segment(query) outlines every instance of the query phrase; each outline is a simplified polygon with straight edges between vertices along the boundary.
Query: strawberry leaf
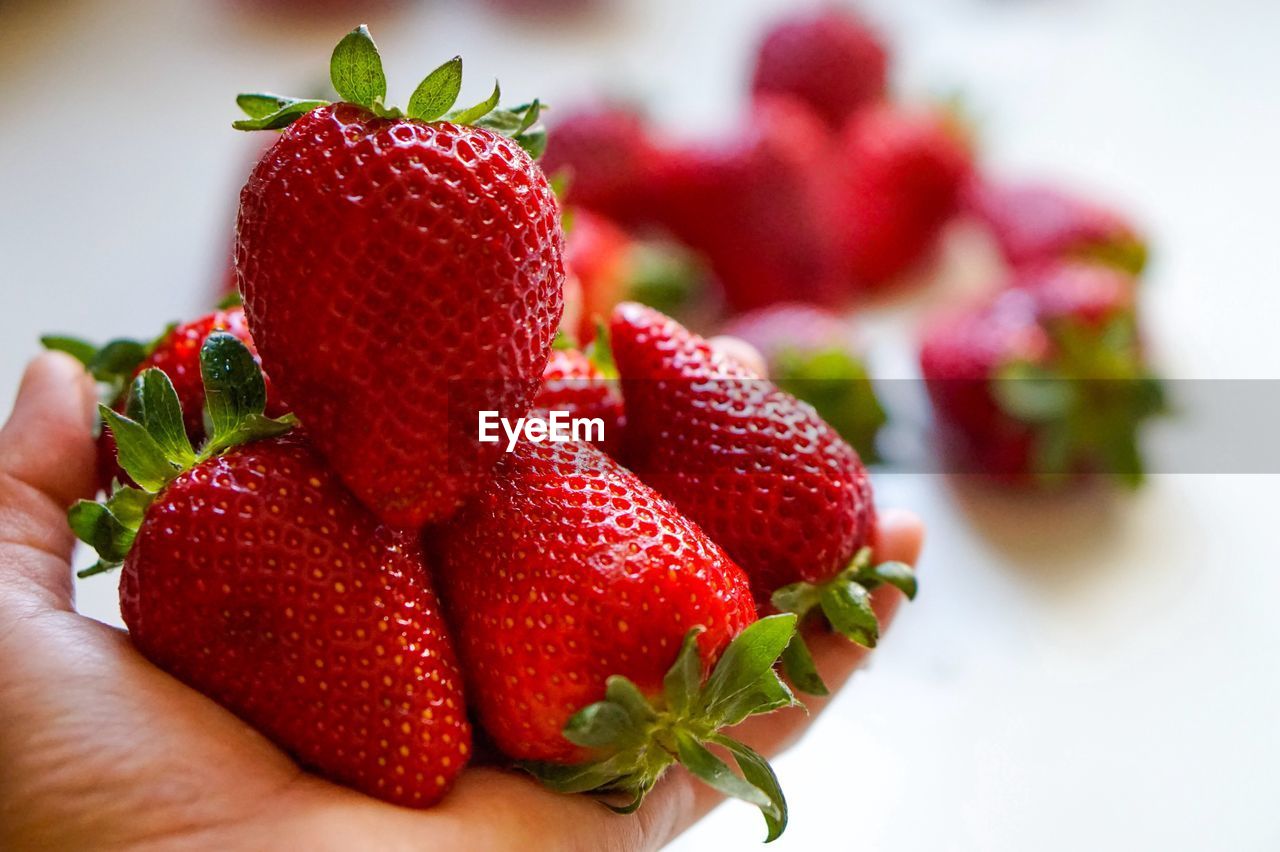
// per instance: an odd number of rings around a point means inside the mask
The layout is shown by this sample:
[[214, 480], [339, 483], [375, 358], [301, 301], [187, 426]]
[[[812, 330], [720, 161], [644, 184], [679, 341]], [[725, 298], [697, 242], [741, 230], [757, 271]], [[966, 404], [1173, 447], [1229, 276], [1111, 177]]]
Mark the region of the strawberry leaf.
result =
[[331, 83], [342, 100], [368, 108], [382, 103], [386, 96], [387, 84], [380, 55], [367, 27], [362, 24], [346, 35], [338, 44], [331, 55], [330, 68]]
[[233, 335], [225, 332], [215, 332], [206, 338], [200, 352], [201, 371], [205, 390], [206, 409], [211, 429], [209, 440], [202, 449], [199, 458], [207, 459], [233, 446], [285, 433], [297, 422], [291, 415], [277, 419], [265, 418], [266, 388], [259, 365], [244, 344]]
[[784, 651], [781, 658], [783, 670], [797, 690], [811, 695], [824, 696], [830, 693], [818, 673], [810, 652], [804, 640], [798, 632]]
[[696, 628], [687, 634], [675, 663], [664, 677], [664, 696], [668, 709], [679, 715], [689, 714], [694, 708], [694, 703], [703, 675], [703, 668], [697, 644], [698, 635], [703, 632], [702, 628]]
[[169, 460], [163, 448], [142, 424], [116, 412], [105, 405], [100, 405], [99, 410], [113, 434], [118, 448], [118, 460], [121, 467], [137, 484], [152, 492], [159, 491], [179, 473], [179, 469]]
[[868, 592], [864, 587], [853, 581], [826, 583], [820, 599], [820, 606], [832, 628], [857, 644], [873, 649], [877, 643], [879, 634], [878, 620], [870, 604]]
[[143, 372], [135, 382], [131, 398], [139, 401], [142, 414], [142, 422], [169, 462], [182, 469], [188, 467], [195, 461], [195, 453], [186, 432], [180, 400], [168, 376], [161, 370], [153, 368]]
[[495, 85], [489, 98], [469, 108], [448, 114], [447, 120], [453, 123], [461, 125], [472, 125], [495, 109], [501, 97], [500, 84], [495, 79]]
[[41, 343], [47, 350], [60, 352], [70, 355], [82, 363], [87, 369], [91, 367], [98, 352], [98, 347], [82, 339], [63, 335], [45, 335], [40, 338]]
[[757, 687], [765, 675], [772, 675], [772, 668], [794, 634], [797, 621], [796, 615], [787, 613], [770, 616], [760, 619], [742, 631], [726, 648], [707, 682], [702, 695], [702, 708], [709, 718], [718, 719], [731, 707], [738, 696]]
[[683, 731], [677, 731], [674, 738], [681, 764], [703, 782], [725, 795], [751, 803], [777, 817], [777, 810], [768, 795], [754, 785], [737, 775], [723, 762], [691, 735]]
[[316, 108], [327, 105], [329, 101], [314, 99], [280, 99], [285, 102], [274, 111], [266, 115], [247, 119], [243, 119], [233, 122], [233, 129], [245, 131], [272, 130], [282, 129]]
[[431, 72], [419, 85], [410, 98], [406, 114], [411, 118], [429, 122], [437, 120], [453, 107], [460, 93], [462, 78], [462, 60], [460, 56], [455, 56]]
[[786, 801], [776, 776], [769, 763], [759, 754], [741, 742], [722, 734], [711, 736], [711, 741], [728, 750], [733, 756], [745, 780], [768, 797], [772, 807], [767, 809], [761, 809], [768, 827], [767, 843], [777, 839], [785, 830], [788, 820], [788, 810]]

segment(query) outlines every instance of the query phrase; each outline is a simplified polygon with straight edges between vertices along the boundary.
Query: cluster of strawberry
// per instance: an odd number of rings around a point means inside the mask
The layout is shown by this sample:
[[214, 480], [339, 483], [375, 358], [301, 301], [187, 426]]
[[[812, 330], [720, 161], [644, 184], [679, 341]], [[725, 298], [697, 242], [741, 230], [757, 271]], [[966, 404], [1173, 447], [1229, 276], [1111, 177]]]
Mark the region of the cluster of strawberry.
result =
[[[240, 200], [235, 265], [243, 304], [168, 330], [150, 345], [118, 340], [99, 348], [61, 337], [45, 343], [77, 355], [104, 385], [103, 500], [73, 506], [69, 523], [101, 558], [85, 575], [121, 566], [121, 608], [134, 645], [158, 666], [232, 710], [314, 771], [390, 802], [423, 808], [441, 799], [472, 756], [474, 723], [500, 753], [559, 791], [599, 793], [621, 811], [635, 808], [669, 765], [678, 762], [720, 791], [758, 805], [774, 838], [786, 827], [786, 804], [768, 762], [724, 731], [747, 717], [795, 705], [794, 691], [825, 692], [797, 626], [828, 626], [865, 647], [878, 640], [877, 607], [917, 587], [909, 567], [873, 557], [874, 506], [867, 473], [857, 454], [815, 411], [649, 306], [619, 303], [586, 351], [555, 344], [565, 275], [560, 205], [536, 159], [545, 142], [537, 103], [498, 108], [499, 92], [474, 107], [456, 109], [462, 61], [447, 62], [424, 79], [404, 110], [386, 105], [382, 60], [363, 26], [342, 39], [330, 62], [339, 104], [261, 94], [241, 95], [242, 129], [283, 130], [250, 174]], [[521, 441], [510, 454], [476, 436], [479, 411], [514, 417], [560, 409], [606, 422], [602, 444]]]
[[[875, 436], [886, 418], [875, 398], [847, 313], [867, 300], [924, 280], [948, 224], [974, 222], [989, 235], [1008, 269], [987, 300], [944, 316], [926, 330], [920, 362], [934, 408], [947, 469], [988, 474], [1006, 483], [1057, 483], [1101, 469], [1131, 483], [1141, 478], [1137, 428], [1162, 406], [1159, 386], [1149, 375], [1135, 318], [1134, 284], [1147, 259], [1144, 241], [1123, 216], [1057, 189], [992, 180], [979, 168], [966, 127], [953, 108], [911, 108], [889, 97], [889, 52], [875, 30], [846, 10], [797, 13], [768, 30], [756, 54], [749, 124], [731, 138], [695, 145], [671, 143], [632, 108], [609, 104], [589, 106], [560, 119], [543, 162], [549, 173], [567, 175], [567, 200], [576, 207], [569, 233], [569, 269], [580, 288], [585, 317], [627, 297], [659, 306], [696, 327], [713, 327], [728, 316], [723, 332], [745, 338], [762, 351], [777, 382], [814, 405], [866, 458], [875, 459]], [[655, 280], [653, 255], [667, 258]]]

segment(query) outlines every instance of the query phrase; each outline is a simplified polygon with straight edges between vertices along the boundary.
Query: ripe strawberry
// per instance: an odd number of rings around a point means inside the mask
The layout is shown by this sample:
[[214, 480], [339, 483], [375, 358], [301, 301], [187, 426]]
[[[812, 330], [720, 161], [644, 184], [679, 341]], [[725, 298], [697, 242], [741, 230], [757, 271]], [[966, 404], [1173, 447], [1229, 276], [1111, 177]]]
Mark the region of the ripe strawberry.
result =
[[920, 358], [944, 450], [957, 471], [982, 473], [1009, 484], [1057, 484], [1090, 471], [1103, 471], [1136, 486], [1143, 477], [1137, 437], [1142, 422], [1163, 408], [1159, 385], [1147, 369], [1138, 332], [1133, 300], [1134, 282], [1126, 275], [1099, 265], [1066, 264], [1039, 268], [987, 302], [937, 319], [925, 334]]
[[[202, 415], [204, 395], [199, 358], [201, 347], [210, 334], [221, 331], [233, 334], [257, 357], [242, 307], [230, 307], [218, 310], [192, 321], [171, 326], [150, 343], [124, 339], [114, 340], [100, 348], [81, 340], [62, 336], [49, 336], [42, 339], [46, 347], [66, 352], [78, 358], [103, 387], [105, 400], [119, 413], [125, 413], [131, 400], [130, 387], [140, 374], [150, 368], [160, 369], [170, 377], [183, 409], [186, 434], [192, 443], [199, 443], [205, 438], [205, 427]], [[115, 441], [110, 429], [103, 429], [97, 438], [99, 490], [110, 492], [113, 481], [128, 482], [118, 463]], [[284, 414], [287, 410], [267, 380], [267, 415], [274, 417]]]
[[635, 300], [670, 313], [697, 307], [705, 293], [703, 274], [689, 253], [667, 240], [634, 237], [608, 219], [584, 209], [572, 210], [571, 224], [566, 233], [566, 268], [580, 283], [582, 290], [582, 305], [579, 324], [575, 331], [578, 341], [591, 341], [600, 318], [607, 318], [615, 305], [622, 301]]
[[264, 417], [265, 389], [258, 365], [234, 336], [218, 331], [203, 342], [201, 360], [212, 433], [198, 454], [185, 438], [178, 396], [164, 372], [152, 368], [141, 374], [138, 421], [102, 408], [119, 440], [121, 462], [140, 488], [121, 487], [103, 504], [81, 501], [68, 513], [72, 529], [100, 552], [101, 560], [87, 575], [123, 564], [121, 610], [135, 647], [156, 665], [235, 712], [307, 767], [370, 795], [404, 806], [424, 807], [440, 800], [469, 757], [470, 737], [457, 666], [419, 546], [412, 537], [384, 526], [346, 491], [299, 435], [283, 435], [293, 420]]
[[[887, 581], [914, 595], [914, 581], [909, 569], [894, 562], [872, 567], [868, 546], [875, 523], [871, 484], [857, 453], [808, 406], [713, 350], [705, 341], [654, 310], [626, 303], [614, 312], [610, 331], [628, 414], [623, 456], [628, 466], [697, 524], [748, 572], [758, 602], [801, 614], [820, 609], [834, 627], [852, 640], [873, 647], [879, 632], [867, 598], [868, 588]], [[803, 658], [787, 660], [800, 688], [822, 691]]]
[[787, 95], [803, 100], [834, 130], [839, 129], [847, 118], [864, 107], [885, 97], [888, 60], [887, 51], [878, 34], [862, 20], [848, 10], [826, 9], [799, 13], [777, 23], [766, 35], [758, 51], [752, 86], [756, 94]]
[[1032, 184], [1012, 185], [975, 181], [967, 195], [967, 206], [988, 227], [1008, 262], [1016, 268], [1074, 258], [1104, 263], [1136, 276], [1143, 270], [1147, 258], [1147, 247], [1144, 239], [1124, 217], [1109, 209], [1048, 186]]
[[603, 423], [603, 440], [594, 443], [615, 459], [620, 452], [624, 423], [623, 399], [616, 382], [617, 376], [608, 353], [607, 342], [597, 339], [583, 351], [558, 343], [552, 352], [543, 375], [541, 388], [533, 403], [531, 414], [546, 418], [554, 411], [566, 412], [569, 417], [597, 419]]
[[619, 105], [596, 104], [586, 106], [562, 116], [555, 124], [541, 164], [549, 175], [565, 175], [567, 179], [566, 200], [569, 205], [585, 207], [621, 222], [629, 224], [651, 217], [654, 212], [653, 179], [663, 157], [643, 118], [635, 111]]
[[[433, 536], [440, 555], [442, 593], [452, 620], [478, 718], [498, 747], [557, 790], [619, 792], [632, 798], [625, 810], [634, 809], [670, 763], [678, 761], [719, 790], [759, 805], [775, 837], [785, 824], [785, 804], [769, 767], [757, 754], [717, 731], [748, 716], [795, 703], [771, 667], [794, 631], [794, 616], [757, 621], [745, 574], [724, 553], [666, 501], [606, 455], [588, 444], [523, 442], [499, 461], [494, 483]], [[722, 745], [732, 753], [746, 777], [738, 779], [705, 745]]]
[[477, 412], [492, 409], [513, 420], [527, 412], [546, 361], [562, 307], [563, 245], [557, 202], [544, 175], [522, 144], [537, 152], [543, 137], [535, 130], [538, 102], [514, 111], [494, 111], [499, 91], [483, 104], [442, 117], [457, 96], [462, 60], [454, 58], [427, 77], [411, 98], [407, 114], [384, 106], [385, 81], [376, 49], [365, 28], [358, 28], [335, 48], [332, 83], [346, 103], [327, 104], [262, 96], [240, 96], [241, 105], [254, 117], [236, 124], [244, 130], [288, 127], [255, 168], [241, 196], [236, 265], [249, 322], [268, 372], [307, 426], [308, 436], [348, 487], [386, 522], [407, 528], [445, 519], [487, 480], [500, 446], [477, 441]]
[[875, 445], [877, 432], [886, 423], [886, 415], [877, 398], [865, 366], [862, 350], [852, 323], [843, 317], [818, 306], [796, 302], [784, 302], [740, 316], [725, 326], [722, 333], [744, 340], [763, 355], [768, 366], [768, 376], [779, 388], [812, 405], [820, 417], [853, 446], [864, 460], [872, 461], [878, 458]]
[[934, 248], [944, 225], [958, 212], [962, 189], [972, 168], [972, 155], [953, 127], [940, 115], [908, 111], [891, 105], [883, 105], [860, 112], [846, 127], [841, 143], [840, 157], [846, 165], [841, 187], [845, 253], [855, 285], [864, 290], [879, 288], [923, 262]]
[[833, 207], [830, 134], [813, 113], [797, 101], [770, 97], [757, 102], [750, 125], [742, 135], [726, 143], [671, 152], [658, 183], [666, 201], [659, 220], [682, 242], [704, 255], [724, 291], [729, 307], [742, 311], [796, 298], [823, 304], [838, 304], [846, 293]]

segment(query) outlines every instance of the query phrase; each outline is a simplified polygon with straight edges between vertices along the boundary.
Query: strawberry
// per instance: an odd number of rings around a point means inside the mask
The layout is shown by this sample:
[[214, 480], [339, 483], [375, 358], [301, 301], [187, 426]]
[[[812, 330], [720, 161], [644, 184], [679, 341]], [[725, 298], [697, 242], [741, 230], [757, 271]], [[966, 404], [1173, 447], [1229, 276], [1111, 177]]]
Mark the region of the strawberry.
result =
[[757, 101], [749, 128], [731, 141], [670, 152], [658, 183], [666, 203], [658, 220], [681, 241], [703, 255], [723, 287], [730, 308], [743, 311], [794, 298], [825, 304], [839, 303], [847, 290], [840, 264], [839, 231], [834, 227], [831, 185], [831, 138], [823, 124], [801, 103], [780, 97]]
[[1074, 258], [1108, 264], [1137, 276], [1146, 265], [1147, 249], [1145, 240], [1123, 216], [1107, 208], [1046, 185], [1030, 184], [1004, 184], [975, 181], [967, 194], [966, 205], [988, 228], [1008, 262], [1016, 268]]
[[[499, 461], [495, 481], [446, 526], [430, 534], [440, 555], [441, 590], [453, 623], [478, 718], [497, 746], [556, 790], [625, 793], [632, 811], [669, 765], [678, 761], [721, 791], [758, 804], [769, 822], [771, 840], [785, 826], [785, 803], [768, 764], [754, 752], [718, 731], [750, 715], [792, 705], [795, 701], [771, 668], [794, 631], [795, 618], [786, 615], [758, 621], [743, 570], [659, 495], [597, 449], [587, 444], [523, 442]], [[739, 777], [705, 747], [712, 742], [734, 755], [744, 777]]]
[[[628, 414], [623, 456], [628, 466], [697, 524], [747, 571], [760, 606], [824, 615], [834, 628], [855, 642], [873, 647], [879, 630], [868, 600], [869, 588], [887, 581], [913, 596], [915, 588], [910, 569], [897, 563], [870, 564], [869, 541], [876, 522], [871, 485], [858, 454], [808, 406], [715, 351], [707, 342], [656, 311], [636, 304], [623, 304], [613, 314], [610, 332]], [[798, 686], [811, 692], [824, 690], [799, 645], [786, 663]]]
[[797, 13], [774, 25], [766, 34], [758, 50], [752, 85], [755, 94], [786, 95], [805, 101], [833, 130], [839, 129], [848, 118], [862, 108], [885, 97], [888, 60], [887, 50], [877, 33], [865, 22], [848, 10], [824, 9]]
[[[242, 307], [236, 306], [218, 310], [190, 322], [172, 325], [150, 343], [119, 338], [99, 347], [75, 338], [63, 336], [47, 336], [41, 339], [47, 348], [66, 352], [78, 358], [102, 386], [106, 401], [119, 413], [126, 412], [131, 401], [130, 386], [146, 369], [158, 368], [170, 377], [184, 412], [184, 425], [189, 441], [198, 444], [206, 437], [202, 414], [204, 395], [199, 356], [203, 344], [210, 334], [220, 331], [233, 334], [257, 357]], [[113, 480], [128, 481], [117, 462], [115, 441], [110, 429], [103, 429], [98, 436], [98, 477], [100, 490], [110, 492]], [[287, 411], [267, 379], [267, 414], [273, 417], [282, 415]]]
[[203, 342], [200, 359], [212, 432], [199, 453], [185, 437], [179, 397], [165, 373], [152, 367], [140, 376], [135, 420], [103, 406], [101, 411], [118, 437], [121, 463], [139, 487], [120, 487], [104, 503], [80, 502], [69, 511], [70, 525], [102, 558], [86, 575], [122, 565], [121, 610], [135, 647], [156, 665], [236, 713], [304, 765], [333, 780], [401, 806], [425, 807], [439, 800], [468, 760], [470, 737], [457, 666], [418, 543], [410, 536], [382, 525], [338, 481], [298, 434], [285, 435], [293, 420], [264, 417], [265, 385], [251, 354], [233, 335], [216, 331]]
[[614, 306], [621, 301], [632, 300], [651, 305], [669, 313], [695, 307], [705, 293], [703, 275], [693, 256], [668, 240], [635, 237], [604, 217], [584, 209], [571, 210], [570, 226], [566, 229], [566, 268], [580, 283], [582, 290], [582, 306], [579, 325], [575, 332], [580, 341], [589, 341], [593, 337], [596, 323], [611, 313]]
[[569, 417], [597, 419], [603, 423], [603, 439], [595, 443], [616, 459], [621, 449], [621, 437], [625, 421], [621, 394], [616, 382], [617, 376], [608, 353], [607, 341], [598, 338], [584, 351], [570, 347], [561, 337], [553, 349], [542, 377], [542, 386], [534, 400], [531, 414], [546, 418], [554, 411], [566, 412]]
[[877, 398], [865, 366], [862, 350], [851, 321], [819, 306], [795, 302], [784, 302], [737, 317], [723, 328], [721, 332], [747, 342], [763, 355], [768, 366], [768, 376], [781, 389], [814, 406], [819, 416], [855, 448], [864, 460], [872, 461], [878, 458], [875, 445], [876, 435], [886, 421], [886, 415]]
[[541, 164], [549, 175], [565, 175], [567, 180], [566, 201], [571, 205], [585, 207], [627, 224], [652, 217], [654, 211], [653, 180], [664, 155], [652, 138], [645, 120], [634, 110], [614, 104], [590, 104], [562, 116], [554, 126]]
[[943, 448], [957, 471], [982, 473], [1011, 485], [1060, 484], [1090, 471], [1102, 470], [1133, 486], [1141, 482], [1142, 470], [1138, 441], [1140, 424], [1163, 408], [1160, 386], [1148, 371], [1137, 327], [1131, 277], [1100, 265], [1070, 263], [1035, 269], [986, 302], [937, 318], [925, 334], [920, 354], [922, 371], [933, 404]]
[[501, 447], [477, 440], [478, 411], [494, 410], [514, 420], [529, 410], [562, 310], [563, 242], [556, 196], [524, 145], [536, 153], [542, 144], [537, 102], [514, 111], [495, 110], [499, 91], [478, 106], [447, 114], [461, 86], [461, 60], [456, 58], [432, 72], [415, 91], [406, 113], [384, 106], [385, 84], [380, 57], [363, 26], [345, 37], [333, 53], [333, 85], [345, 102], [336, 104], [247, 94], [238, 100], [252, 118], [235, 123], [241, 129], [287, 128], [253, 170], [241, 196], [236, 265], [251, 329], [267, 370], [306, 425], [309, 437], [345, 484], [386, 522], [407, 528], [445, 519], [486, 482]]
[[962, 190], [972, 167], [972, 155], [952, 124], [940, 114], [917, 112], [886, 104], [865, 110], [854, 117], [844, 131], [839, 156], [846, 165], [841, 184], [841, 226], [844, 230], [844, 249], [854, 284], [864, 291], [877, 289], [923, 262], [934, 248], [944, 225], [958, 212]]

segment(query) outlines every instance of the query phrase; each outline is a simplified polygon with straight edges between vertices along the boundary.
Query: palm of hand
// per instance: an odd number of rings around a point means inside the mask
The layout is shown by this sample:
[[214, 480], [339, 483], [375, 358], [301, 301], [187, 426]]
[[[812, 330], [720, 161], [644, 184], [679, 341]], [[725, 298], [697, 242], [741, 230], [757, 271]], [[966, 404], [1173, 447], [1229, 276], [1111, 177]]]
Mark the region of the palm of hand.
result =
[[[635, 816], [616, 816], [586, 797], [552, 794], [524, 775], [486, 766], [467, 770], [447, 800], [422, 813], [388, 805], [312, 776], [232, 714], [152, 666], [134, 650], [125, 633], [74, 613], [69, 561], [73, 540], [65, 522], [65, 507], [91, 489], [94, 449], [87, 433], [93, 414], [92, 388], [77, 363], [51, 354], [30, 367], [12, 417], [0, 435], [0, 848], [68, 848], [186, 844], [219, 848], [267, 847], [285, 837], [301, 848], [378, 848], [422, 845], [494, 849], [527, 847], [533, 838], [543, 848], [653, 848], [669, 840], [717, 803], [716, 795], [679, 770], [670, 772]], [[736, 734], [765, 754], [773, 754], [802, 731], [811, 717], [792, 709], [746, 723]], [[915, 518], [891, 513], [882, 519], [877, 549], [887, 558], [915, 562], [922, 532]], [[837, 636], [817, 636], [811, 644], [826, 683], [837, 687], [856, 666], [862, 655]], [[886, 621], [900, 600], [896, 591], [884, 586], [875, 595], [875, 606]]]

